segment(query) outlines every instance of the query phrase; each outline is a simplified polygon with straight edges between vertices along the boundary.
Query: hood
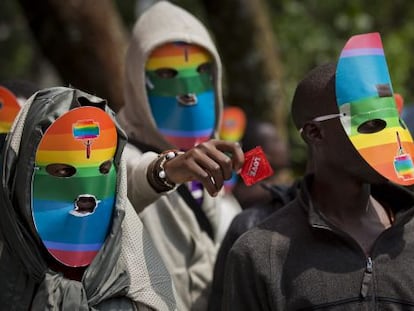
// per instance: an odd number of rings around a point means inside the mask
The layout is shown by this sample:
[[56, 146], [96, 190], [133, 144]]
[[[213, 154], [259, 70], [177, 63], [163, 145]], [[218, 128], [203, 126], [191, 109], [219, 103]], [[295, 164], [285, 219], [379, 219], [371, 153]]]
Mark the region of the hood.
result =
[[[121, 225], [124, 217], [126, 184], [125, 176], [125, 167], [121, 164], [121, 154], [127, 138], [120, 127], [115, 123], [118, 136], [118, 143], [114, 159], [114, 164], [117, 168], [117, 193], [111, 228], [104, 245], [96, 256], [83, 276], [82, 282], [72, 281], [48, 269], [48, 255], [36, 231], [32, 217], [31, 204], [31, 181], [34, 173], [36, 150], [45, 132], [54, 121], [68, 111], [81, 106], [92, 106], [106, 111], [109, 116], [114, 120], [114, 114], [107, 105], [105, 100], [72, 88], [56, 87], [39, 91], [32, 96], [18, 114], [5, 143], [4, 155], [2, 161], [2, 176], [0, 193], [2, 216], [0, 220], [0, 227], [1, 239], [16, 263], [26, 274], [25, 284], [21, 284], [21, 289], [12, 288], [8, 285], [3, 284], [0, 288], [0, 301], [2, 297], [10, 297], [23, 299], [27, 302], [27, 297], [56, 297], [60, 295], [63, 306], [65, 301], [78, 300], [76, 296], [83, 295], [91, 302], [97, 303], [109, 297], [119, 295], [120, 290], [128, 286], [129, 281], [123, 268], [117, 266], [120, 253]], [[7, 279], [10, 273], [3, 263], [6, 259], [3, 255], [0, 259], [0, 278]], [[30, 281], [35, 283], [36, 292], [31, 292], [28, 285]], [[40, 298], [39, 304], [46, 303], [47, 299]], [[102, 285], [106, 292], [100, 292]]]
[[148, 57], [155, 48], [166, 43], [180, 41], [201, 46], [211, 54], [214, 60], [214, 80], [216, 109], [217, 113], [216, 118], [215, 134], [217, 134], [218, 127], [222, 109], [222, 66], [217, 50], [206, 28], [191, 14], [177, 6], [165, 1], [160, 1], [143, 13], [134, 26], [131, 40], [127, 52], [125, 63], [125, 84], [124, 88], [125, 104], [119, 112], [118, 117], [120, 123], [125, 130], [129, 139], [163, 150], [174, 147], [169, 144], [158, 131], [149, 106], [145, 84], [145, 67]]
[[[30, 189], [31, 182], [34, 166], [34, 161], [38, 145], [46, 130], [55, 120], [68, 111], [74, 108], [84, 106], [94, 106], [104, 110], [114, 118], [114, 114], [107, 105], [105, 100], [72, 88], [56, 87], [37, 92], [27, 103], [17, 117], [16, 121], [6, 142], [6, 147], [3, 164], [4, 176], [2, 182], [16, 204], [14, 204], [15, 208], [29, 225], [31, 221], [31, 212], [30, 208], [31, 200], [31, 195], [30, 191], [21, 191], [21, 189]], [[123, 148], [126, 138], [122, 129], [117, 125], [117, 130], [119, 138], [114, 164], [118, 167]]]

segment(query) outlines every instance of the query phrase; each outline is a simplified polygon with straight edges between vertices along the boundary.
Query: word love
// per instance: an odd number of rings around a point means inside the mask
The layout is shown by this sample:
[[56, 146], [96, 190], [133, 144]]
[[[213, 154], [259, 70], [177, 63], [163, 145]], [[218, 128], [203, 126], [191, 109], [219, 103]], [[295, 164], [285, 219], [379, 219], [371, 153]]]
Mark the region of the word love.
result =
[[270, 165], [268, 161], [262, 148], [259, 146], [250, 150], [245, 153], [245, 161], [240, 174], [245, 184], [248, 186], [252, 185], [274, 174], [273, 170]]

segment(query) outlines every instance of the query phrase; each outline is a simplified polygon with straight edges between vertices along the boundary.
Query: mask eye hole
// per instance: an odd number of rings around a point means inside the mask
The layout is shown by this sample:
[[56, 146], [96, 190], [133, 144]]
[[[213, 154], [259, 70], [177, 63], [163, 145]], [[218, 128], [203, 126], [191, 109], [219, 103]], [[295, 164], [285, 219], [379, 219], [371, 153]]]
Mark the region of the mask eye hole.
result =
[[112, 165], [112, 162], [113, 161], [109, 160], [104, 162], [99, 166], [99, 172], [102, 174], [108, 174]]
[[208, 62], [207, 62], [205, 63], [204, 63], [198, 66], [197, 69], [198, 73], [203, 74], [203, 73], [210, 74], [212, 73], [212, 64]]
[[375, 133], [380, 131], [384, 129], [386, 126], [387, 125], [385, 121], [380, 119], [372, 119], [374, 120], [369, 120], [361, 124], [358, 128], [358, 132], [361, 133], [366, 134]]
[[50, 164], [46, 166], [46, 170], [50, 175], [58, 177], [69, 177], [73, 176], [76, 172], [76, 168], [68, 164], [54, 163], [55, 164]]
[[178, 71], [172, 68], [162, 68], [155, 70], [156, 75], [159, 77], [163, 79], [170, 79], [175, 77], [178, 73]]

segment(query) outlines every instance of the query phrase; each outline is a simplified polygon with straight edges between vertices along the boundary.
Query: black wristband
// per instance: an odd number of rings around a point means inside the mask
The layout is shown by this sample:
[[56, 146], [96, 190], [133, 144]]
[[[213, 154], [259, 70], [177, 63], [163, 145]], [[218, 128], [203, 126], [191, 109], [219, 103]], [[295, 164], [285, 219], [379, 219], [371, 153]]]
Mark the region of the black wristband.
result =
[[169, 191], [175, 188], [175, 183], [171, 182], [168, 178], [164, 169], [164, 166], [166, 162], [174, 158], [178, 155], [184, 153], [177, 150], [168, 150], [161, 153], [158, 157], [149, 167], [149, 171], [147, 175], [148, 181], [157, 192], [164, 192]]

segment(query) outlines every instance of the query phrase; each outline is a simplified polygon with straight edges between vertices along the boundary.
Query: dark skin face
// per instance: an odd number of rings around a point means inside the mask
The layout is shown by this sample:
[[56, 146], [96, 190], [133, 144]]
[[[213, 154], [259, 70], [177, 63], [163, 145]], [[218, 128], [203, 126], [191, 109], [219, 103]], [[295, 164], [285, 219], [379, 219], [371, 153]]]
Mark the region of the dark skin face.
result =
[[381, 203], [373, 199], [370, 195], [370, 183], [382, 183], [387, 181], [365, 162], [353, 146], [342, 127], [339, 119], [332, 119], [324, 122], [308, 122], [304, 125], [302, 134], [312, 151], [315, 177], [311, 190], [312, 199], [321, 212], [327, 217], [330, 222], [353, 237], [359, 243], [367, 254], [375, 240], [381, 232], [391, 225], [391, 221]]
[[326, 182], [332, 184], [337, 183], [340, 179], [342, 183], [347, 180], [351, 183], [363, 184], [366, 183], [382, 183], [387, 180], [377, 173], [359, 154], [352, 144], [344, 130], [338, 118], [320, 122], [311, 121], [306, 123], [303, 129], [303, 135], [312, 150], [313, 158], [315, 165], [315, 174]]

